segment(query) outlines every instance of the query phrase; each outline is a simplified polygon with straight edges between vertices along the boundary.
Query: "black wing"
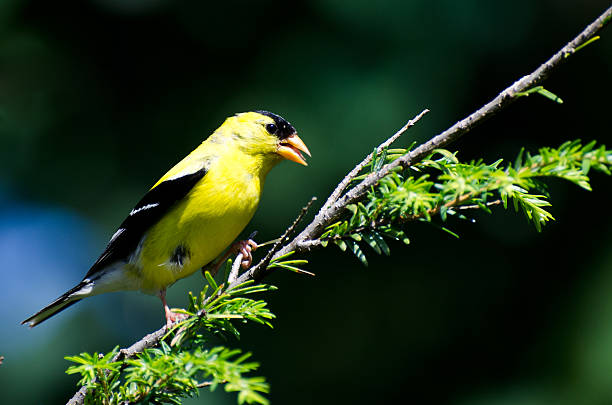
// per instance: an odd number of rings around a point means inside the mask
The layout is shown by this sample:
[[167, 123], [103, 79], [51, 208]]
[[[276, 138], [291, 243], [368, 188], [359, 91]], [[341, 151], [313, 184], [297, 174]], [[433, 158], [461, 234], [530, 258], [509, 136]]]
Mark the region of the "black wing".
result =
[[117, 261], [127, 259], [132, 252], [136, 249], [145, 232], [161, 219], [177, 201], [185, 197], [198, 181], [202, 179], [207, 171], [206, 166], [196, 172], [164, 181], [148, 192], [137, 204], [120, 226], [109, 242], [105, 250], [84, 277], [89, 278], [105, 267]]

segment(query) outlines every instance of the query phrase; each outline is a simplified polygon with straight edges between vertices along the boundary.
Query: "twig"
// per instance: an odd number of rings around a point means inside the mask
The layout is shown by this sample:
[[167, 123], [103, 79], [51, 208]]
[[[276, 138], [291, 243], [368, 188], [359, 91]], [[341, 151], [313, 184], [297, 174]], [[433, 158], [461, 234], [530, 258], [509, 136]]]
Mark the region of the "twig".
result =
[[[475, 112], [405, 155], [382, 167], [379, 171], [372, 173], [341, 197], [347, 185], [342, 181], [330, 197], [318, 213], [313, 220], [304, 230], [287, 244], [288, 236], [295, 228], [312, 201], [308, 204], [294, 223], [261, 261], [239, 277], [234, 284], [252, 280], [259, 281], [272, 271], [266, 267], [273, 258], [281, 256], [289, 252], [304, 253], [318, 246], [317, 239], [324, 229], [340, 217], [346, 206], [360, 199], [371, 186], [398, 167], [407, 167], [421, 160], [435, 149], [443, 147], [455, 141], [475, 127], [503, 109], [520, 97], [517, 93], [521, 93], [543, 82], [550, 73], [594, 37], [596, 33], [602, 29], [612, 17], [612, 7], [610, 7], [576, 37], [532, 73], [523, 77], [501, 92], [493, 99]], [[165, 327], [146, 336], [128, 348], [120, 352], [113, 361], [119, 358], [129, 358], [147, 348], [155, 346], [165, 334]], [[67, 404], [83, 404], [87, 388], [82, 387]], [[366, 156], [365, 163], [359, 170], [353, 168], [347, 177], [354, 176], [369, 162]], [[393, 142], [392, 138], [404, 132], [400, 130], [385, 142]], [[419, 117], [426, 112], [421, 112], [413, 121]]]
[[[325, 202], [321, 210], [327, 209], [338, 200], [342, 193], [353, 179], [360, 173], [362, 169], [370, 163], [374, 157], [374, 153], [368, 155], [345, 176]], [[430, 110], [425, 109], [412, 119], [407, 122], [402, 128], [384, 142], [377, 147], [376, 154], [380, 153], [385, 148], [389, 146], [403, 134], [407, 130], [418, 122]]]
[[[238, 253], [234, 261], [229, 275], [228, 276], [228, 285], [232, 283], [237, 279], [242, 262], [244, 258], [244, 254]], [[251, 243], [259, 231], [255, 230], [250, 235], [248, 238], [248, 243]]]
[[[461, 210], [480, 209], [482, 207], [479, 205], [475, 204], [473, 205], [469, 205], [454, 207], [454, 209], [459, 210]], [[485, 203], [484, 205], [487, 207], [499, 205], [502, 203], [502, 199], [500, 199]]]
[[304, 206], [292, 224], [287, 229], [279, 239], [267, 253], [265, 257], [260, 262], [244, 273], [234, 282], [230, 284], [228, 288], [232, 288], [233, 286], [241, 284], [252, 279], [257, 281], [262, 278], [260, 274], [267, 269], [270, 262], [276, 255], [277, 258], [277, 253], [286, 243], [290, 235], [292, 234], [311, 206], [317, 199], [316, 197], [312, 197], [310, 201]]
[[232, 267], [230, 273], [228, 277], [228, 284], [232, 283], [237, 279], [242, 260], [243, 260], [243, 255], [242, 253], [238, 253], [232, 265]]

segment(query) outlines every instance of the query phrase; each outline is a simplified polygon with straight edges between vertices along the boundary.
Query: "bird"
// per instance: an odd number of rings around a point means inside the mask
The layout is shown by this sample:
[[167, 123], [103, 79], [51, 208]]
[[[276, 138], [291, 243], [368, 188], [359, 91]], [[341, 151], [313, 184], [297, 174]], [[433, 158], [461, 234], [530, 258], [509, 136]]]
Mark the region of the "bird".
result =
[[110, 239], [105, 249], [78, 284], [22, 323], [33, 327], [84, 298], [104, 293], [125, 290], [139, 290], [145, 294], [156, 295], [161, 299], [168, 329], [180, 316], [169, 309], [166, 300], [166, 289], [178, 280], [186, 277], [212, 263], [231, 245], [234, 250], [242, 252], [246, 260], [241, 263], [244, 268], [251, 264], [251, 252], [257, 245], [251, 240], [232, 243], [249, 223], [257, 208], [266, 176], [272, 168], [283, 160], [288, 160], [307, 166], [303, 153], [311, 157], [310, 151], [289, 122], [276, 114], [261, 109], [237, 114], [228, 118], [203, 142], [159, 179], [133, 208]]

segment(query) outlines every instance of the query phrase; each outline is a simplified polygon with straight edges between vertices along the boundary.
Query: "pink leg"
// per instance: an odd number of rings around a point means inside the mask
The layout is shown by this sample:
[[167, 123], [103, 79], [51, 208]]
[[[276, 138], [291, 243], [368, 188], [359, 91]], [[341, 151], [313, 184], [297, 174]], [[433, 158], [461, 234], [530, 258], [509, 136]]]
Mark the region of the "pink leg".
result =
[[166, 327], [168, 331], [173, 323], [185, 317], [183, 314], [179, 314], [172, 312], [168, 306], [165, 298], [166, 294], [166, 290], [165, 288], [160, 291], [158, 295], [160, 298], [164, 307], [166, 322]]

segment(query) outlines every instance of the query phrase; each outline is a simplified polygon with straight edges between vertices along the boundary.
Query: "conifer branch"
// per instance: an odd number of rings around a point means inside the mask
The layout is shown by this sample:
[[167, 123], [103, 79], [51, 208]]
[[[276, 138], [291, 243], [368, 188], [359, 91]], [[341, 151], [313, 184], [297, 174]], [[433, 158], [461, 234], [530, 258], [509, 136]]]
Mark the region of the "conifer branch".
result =
[[[288, 242], [289, 236], [305, 213], [306, 207], [294, 223], [261, 262], [244, 273], [223, 291], [228, 291], [240, 284], [250, 280], [259, 281], [271, 272], [273, 261], [292, 252], [305, 253], [322, 245], [319, 238], [331, 224], [338, 220], [350, 205], [363, 198], [373, 186], [377, 185], [381, 180], [398, 169], [411, 167], [426, 158], [435, 150], [448, 145], [467, 133], [473, 128], [500, 111], [522, 96], [535, 92], [545, 95], [543, 89], [536, 89], [558, 66], [592, 40], [597, 33], [608, 23], [612, 16], [612, 7], [610, 7], [582, 32], [529, 75], [523, 77], [501, 92], [492, 100], [476, 111], [433, 138], [368, 175], [352, 188], [345, 192], [350, 183], [355, 179], [359, 172], [406, 130], [417, 122], [428, 110], [424, 110], [395, 134], [377, 148], [376, 152], [369, 155], [348, 174], [339, 184], [310, 224], [299, 234]], [[126, 349], [115, 352], [109, 362], [123, 361], [131, 358], [147, 349], [157, 346], [166, 334], [166, 327], [162, 328], [144, 337]], [[87, 393], [87, 386], [83, 386], [67, 404], [83, 404]], [[199, 322], [202, 317], [194, 316], [186, 322]], [[483, 204], [499, 204], [498, 200]], [[473, 207], [468, 205], [460, 208], [467, 209]]]
[[281, 255], [293, 251], [299, 254], [307, 252], [317, 245], [314, 241], [324, 232], [325, 228], [337, 220], [342, 214], [346, 207], [360, 199], [369, 189], [394, 170], [401, 167], [408, 167], [420, 161], [436, 149], [442, 148], [457, 140], [472, 129], [508, 106], [522, 96], [521, 92], [525, 92], [543, 82], [553, 70], [560, 66], [568, 57], [574, 55], [576, 51], [593, 38], [609, 21], [612, 17], [612, 5], [577, 36], [529, 75], [523, 77], [501, 92], [492, 100], [476, 111], [402, 157], [382, 167], [379, 171], [372, 173], [349, 191], [329, 206], [324, 206], [318, 213], [313, 220], [301, 233], [277, 253]]

